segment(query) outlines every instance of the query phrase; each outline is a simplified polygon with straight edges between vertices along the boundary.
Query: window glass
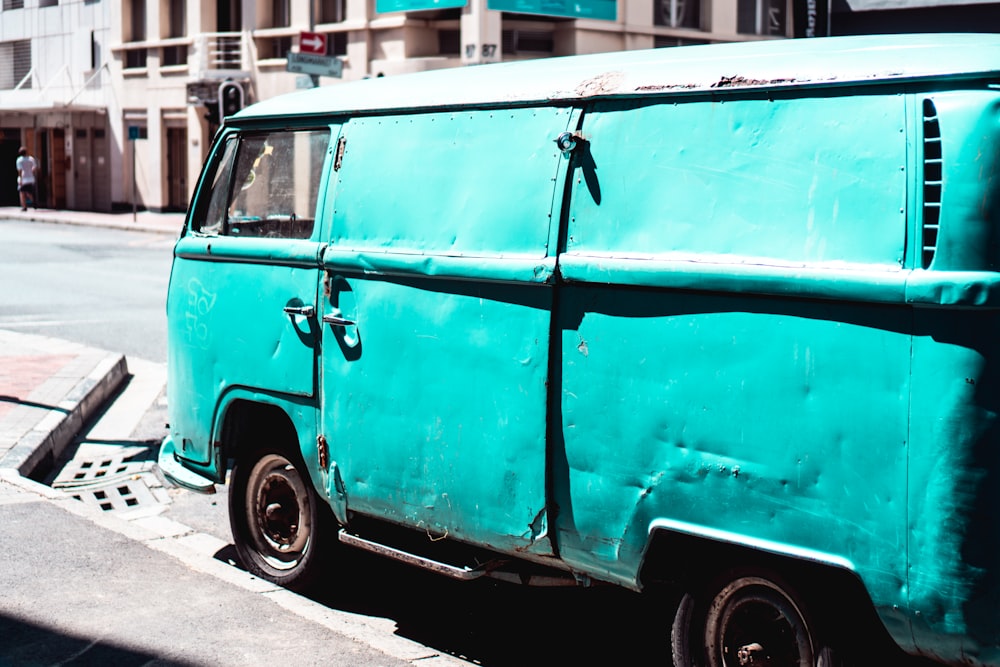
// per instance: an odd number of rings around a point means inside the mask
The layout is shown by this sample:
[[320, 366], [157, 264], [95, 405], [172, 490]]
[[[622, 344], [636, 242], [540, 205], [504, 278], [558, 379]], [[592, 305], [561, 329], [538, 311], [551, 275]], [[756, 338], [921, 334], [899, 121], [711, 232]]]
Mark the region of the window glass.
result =
[[700, 29], [700, 0], [657, 0], [654, 4], [654, 25], [678, 28]]
[[200, 232], [215, 235], [222, 233], [229, 194], [228, 190], [233, 156], [237, 143], [236, 137], [231, 137], [227, 142], [212, 183], [212, 189], [207, 211]]
[[330, 134], [328, 130], [299, 131], [284, 131], [247, 135], [229, 140], [215, 176], [201, 233], [245, 237], [310, 238], [313, 230], [320, 182]]

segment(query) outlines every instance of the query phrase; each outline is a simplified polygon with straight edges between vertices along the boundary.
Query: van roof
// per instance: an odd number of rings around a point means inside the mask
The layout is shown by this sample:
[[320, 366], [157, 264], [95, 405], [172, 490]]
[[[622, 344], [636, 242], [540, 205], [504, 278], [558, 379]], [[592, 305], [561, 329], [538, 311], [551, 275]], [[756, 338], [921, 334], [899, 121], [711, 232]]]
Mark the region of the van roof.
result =
[[925, 34], [919, 35], [865, 36], [757, 41], [572, 56], [437, 70], [358, 81], [281, 95], [245, 108], [235, 118], [287, 116], [478, 106], [519, 105], [563, 100], [572, 101], [600, 97], [634, 97], [652, 94], [709, 92], [724, 89], [780, 88], [823, 85], [841, 85], [945, 79], [966, 79], [997, 75], [1000, 82], [1000, 34]]

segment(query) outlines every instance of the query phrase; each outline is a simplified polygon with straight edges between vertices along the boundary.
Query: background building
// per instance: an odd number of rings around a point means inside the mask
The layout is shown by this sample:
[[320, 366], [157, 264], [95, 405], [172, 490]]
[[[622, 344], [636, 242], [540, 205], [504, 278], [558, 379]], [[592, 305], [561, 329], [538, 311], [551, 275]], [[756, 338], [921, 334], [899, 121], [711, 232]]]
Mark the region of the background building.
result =
[[[921, 0], [210, 0], [0, 0], [0, 206], [16, 203], [14, 161], [18, 147], [25, 144], [41, 163], [41, 203], [50, 207], [101, 210], [136, 206], [157, 210], [184, 210], [219, 118], [242, 105], [300, 88], [416, 71], [522, 59], [715, 42], [871, 32], [984, 29], [983, 16], [997, 18], [1000, 4], [920, 6]], [[318, 45], [301, 43], [303, 33], [318, 33], [325, 41], [325, 53], [303, 56]], [[315, 75], [316, 64], [336, 64], [335, 76]]]

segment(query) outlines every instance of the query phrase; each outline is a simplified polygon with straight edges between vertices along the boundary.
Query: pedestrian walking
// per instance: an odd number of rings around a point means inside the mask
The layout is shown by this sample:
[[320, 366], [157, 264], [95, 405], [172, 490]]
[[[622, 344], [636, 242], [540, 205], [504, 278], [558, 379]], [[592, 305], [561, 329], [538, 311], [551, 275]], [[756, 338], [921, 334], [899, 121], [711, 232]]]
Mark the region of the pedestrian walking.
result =
[[27, 210], [27, 206], [29, 202], [37, 209], [36, 176], [38, 168], [36, 159], [29, 155], [26, 147], [21, 147], [18, 152], [18, 156], [16, 162], [18, 189], [22, 211]]

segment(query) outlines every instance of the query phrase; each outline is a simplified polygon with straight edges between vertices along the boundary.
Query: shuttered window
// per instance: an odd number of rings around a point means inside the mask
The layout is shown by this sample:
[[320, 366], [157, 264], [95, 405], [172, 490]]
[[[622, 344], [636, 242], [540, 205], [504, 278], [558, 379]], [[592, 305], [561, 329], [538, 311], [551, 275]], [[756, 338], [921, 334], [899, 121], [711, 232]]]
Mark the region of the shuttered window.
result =
[[[26, 77], [32, 68], [31, 49], [30, 40], [17, 40], [19, 41], [0, 42], [0, 90], [13, 89]], [[31, 83], [30, 79], [23, 84], [22, 88], [31, 88]]]

